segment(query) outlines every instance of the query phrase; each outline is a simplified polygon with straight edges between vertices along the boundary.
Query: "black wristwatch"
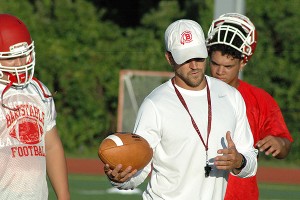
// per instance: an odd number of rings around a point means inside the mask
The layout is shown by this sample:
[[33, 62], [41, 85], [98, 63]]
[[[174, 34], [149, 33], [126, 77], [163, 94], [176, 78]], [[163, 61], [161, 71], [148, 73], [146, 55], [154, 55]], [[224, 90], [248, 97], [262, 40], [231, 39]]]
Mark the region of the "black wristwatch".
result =
[[241, 165], [238, 169], [237, 167], [236, 170], [241, 170], [246, 166], [247, 162], [247, 161], [243, 154], [241, 154], [242, 156], [242, 160]]

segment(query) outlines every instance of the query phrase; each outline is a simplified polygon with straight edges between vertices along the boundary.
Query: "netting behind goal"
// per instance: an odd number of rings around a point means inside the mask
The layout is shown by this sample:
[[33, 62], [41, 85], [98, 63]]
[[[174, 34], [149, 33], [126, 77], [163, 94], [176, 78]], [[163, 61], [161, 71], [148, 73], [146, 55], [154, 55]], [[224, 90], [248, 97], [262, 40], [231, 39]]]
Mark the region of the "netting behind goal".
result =
[[120, 70], [119, 85], [118, 108], [117, 131], [120, 132], [133, 132], [134, 125], [138, 110], [145, 97], [155, 88], [169, 79], [175, 75], [171, 72], [153, 71], [129, 70]]

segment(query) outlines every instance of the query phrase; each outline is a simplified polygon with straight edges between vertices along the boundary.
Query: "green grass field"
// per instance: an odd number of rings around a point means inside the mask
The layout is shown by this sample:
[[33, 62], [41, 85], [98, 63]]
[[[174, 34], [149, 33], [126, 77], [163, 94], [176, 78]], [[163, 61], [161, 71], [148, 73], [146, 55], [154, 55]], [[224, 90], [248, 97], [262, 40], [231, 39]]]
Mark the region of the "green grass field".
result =
[[[72, 200], [120, 200], [118, 199], [127, 200], [141, 200], [141, 193], [128, 193], [123, 194], [117, 193], [113, 193], [109, 190], [111, 189], [109, 181], [107, 180], [105, 176], [78, 175], [77, 175], [70, 175], [69, 178], [71, 197]], [[300, 185], [266, 184], [259, 184], [260, 192], [260, 200], [300, 200]], [[49, 184], [49, 200], [55, 200], [56, 198], [50, 183]], [[146, 183], [142, 184], [137, 192], [140, 192], [144, 190], [146, 186]]]

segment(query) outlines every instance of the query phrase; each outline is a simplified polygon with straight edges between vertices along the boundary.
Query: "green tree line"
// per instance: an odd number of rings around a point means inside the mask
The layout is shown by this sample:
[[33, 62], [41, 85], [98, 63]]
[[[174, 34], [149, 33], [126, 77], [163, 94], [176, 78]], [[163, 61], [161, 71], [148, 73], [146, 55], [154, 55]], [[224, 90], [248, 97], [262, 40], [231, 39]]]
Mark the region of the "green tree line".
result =
[[[173, 21], [180, 18], [189, 18], [197, 21], [202, 25], [204, 32], [207, 32], [213, 18], [214, 0], [197, 0], [175, 1], [160, 0], [152, 1], [140, 0], [130, 1], [132, 6], [128, 6], [128, 1], [118, 1], [118, 7], [114, 1], [78, 0], [8, 0], [0, 2], [0, 12], [16, 15], [27, 24], [35, 43], [37, 61], [36, 66], [36, 76], [49, 87], [55, 95], [56, 108], [58, 113], [57, 124], [66, 152], [73, 155], [79, 155], [88, 152], [95, 152], [103, 138], [116, 129], [119, 75], [120, 69], [131, 69], [165, 71], [171, 71], [164, 57], [164, 30]], [[278, 0], [248, 0], [246, 4], [246, 14], [255, 24], [259, 35], [258, 44], [255, 54], [247, 65], [243, 78], [247, 81], [266, 90], [275, 98], [282, 110], [289, 129], [295, 140], [288, 160], [300, 160], [300, 143], [299, 138], [300, 122], [300, 77], [299, 62], [300, 48], [299, 44], [300, 30], [297, 25], [299, 20], [300, 10], [299, 0], [282, 1]]]

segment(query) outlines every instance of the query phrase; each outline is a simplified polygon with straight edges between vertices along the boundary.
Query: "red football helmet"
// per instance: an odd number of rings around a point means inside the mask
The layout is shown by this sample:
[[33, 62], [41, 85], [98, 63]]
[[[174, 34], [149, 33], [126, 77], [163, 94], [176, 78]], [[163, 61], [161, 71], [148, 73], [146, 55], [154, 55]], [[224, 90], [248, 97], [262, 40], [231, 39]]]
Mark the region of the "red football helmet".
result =
[[14, 86], [23, 86], [27, 84], [32, 80], [34, 72], [35, 60], [34, 43], [31, 38], [30, 34], [25, 24], [19, 19], [14, 16], [7, 14], [0, 14], [0, 59], [11, 59], [19, 57], [26, 57], [26, 64], [21, 66], [4, 66], [0, 64], [0, 82], [6, 84], [10, 83]]
[[[217, 44], [223, 44], [228, 45], [242, 53], [242, 56], [245, 64], [248, 62], [253, 54], [256, 48], [257, 40], [257, 33], [254, 24], [250, 20], [250, 19], [243, 15], [238, 13], [228, 13], [220, 16], [220, 17], [213, 21], [208, 32], [208, 36], [206, 41], [207, 47]], [[239, 46], [234, 45], [233, 42], [235, 37], [239, 37], [242, 42], [243, 43]], [[221, 31], [225, 33], [223, 38], [219, 36], [215, 38], [214, 37], [216, 33], [220, 33]], [[239, 27], [246, 33], [243, 33], [238, 27]]]

